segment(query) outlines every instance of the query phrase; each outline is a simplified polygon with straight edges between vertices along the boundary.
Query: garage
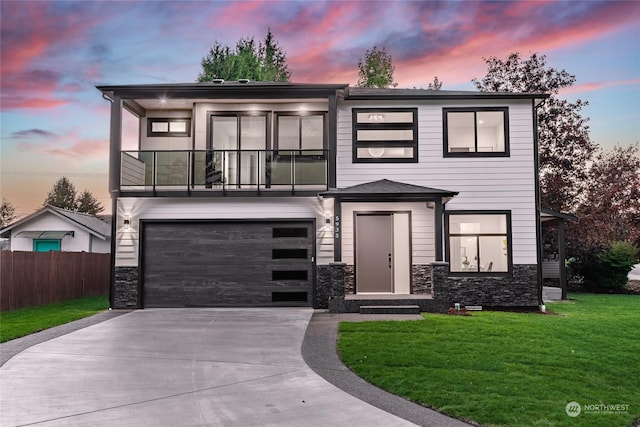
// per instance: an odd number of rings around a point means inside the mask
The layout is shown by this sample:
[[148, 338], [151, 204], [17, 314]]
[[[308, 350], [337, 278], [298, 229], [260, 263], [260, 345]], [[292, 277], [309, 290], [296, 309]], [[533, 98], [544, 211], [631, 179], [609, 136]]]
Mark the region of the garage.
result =
[[250, 306], [311, 306], [313, 296], [315, 229], [313, 221], [263, 221], [143, 221], [141, 241], [142, 279], [142, 307], [203, 307]]

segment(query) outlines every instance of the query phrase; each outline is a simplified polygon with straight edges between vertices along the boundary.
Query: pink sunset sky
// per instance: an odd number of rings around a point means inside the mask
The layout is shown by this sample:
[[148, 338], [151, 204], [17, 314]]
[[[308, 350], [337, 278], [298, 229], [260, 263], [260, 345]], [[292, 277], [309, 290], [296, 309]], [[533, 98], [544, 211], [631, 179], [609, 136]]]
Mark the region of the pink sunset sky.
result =
[[107, 186], [108, 158], [109, 105], [95, 89], [95, 85], [194, 82], [199, 72], [201, 59], [216, 41], [233, 46], [239, 38], [254, 37], [261, 41], [269, 27], [288, 57], [294, 83], [357, 83], [357, 60], [374, 45], [385, 47], [392, 55], [398, 87], [425, 87], [437, 75], [447, 90], [474, 90], [471, 80], [487, 73], [482, 57], [495, 56], [502, 58], [517, 50], [524, 58], [535, 52], [547, 55], [548, 65], [566, 70], [577, 77], [576, 85], [560, 95], [570, 100], [581, 99], [591, 102], [582, 115], [590, 118], [591, 138], [607, 150], [617, 144], [627, 146], [640, 141], [640, 2], [634, 1], [401, 1], [247, 1], [225, 2], [185, 1], [1, 1], [1, 77], [0, 83], [1, 193], [23, 216], [39, 208], [56, 179], [66, 175], [79, 190], [88, 189], [110, 210]]

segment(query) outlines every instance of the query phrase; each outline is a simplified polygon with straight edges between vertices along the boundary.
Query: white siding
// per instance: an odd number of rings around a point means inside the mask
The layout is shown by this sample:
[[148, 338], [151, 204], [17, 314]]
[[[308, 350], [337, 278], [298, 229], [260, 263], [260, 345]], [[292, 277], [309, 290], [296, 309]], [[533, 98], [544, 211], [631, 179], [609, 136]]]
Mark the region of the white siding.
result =
[[411, 221], [410, 225], [412, 234], [411, 247], [413, 264], [425, 264], [435, 261], [435, 242], [434, 209], [427, 208], [426, 202], [400, 202], [396, 203], [342, 203], [342, 261], [348, 264], [354, 265], [354, 212], [380, 212], [407, 211], [411, 212]]
[[84, 229], [60, 218], [49, 211], [17, 227], [11, 231], [11, 251], [33, 251], [33, 238], [17, 237], [14, 236], [23, 231], [73, 231], [75, 236], [65, 236], [61, 242], [61, 251], [72, 252], [93, 252], [108, 253], [110, 248], [107, 240], [106, 250], [102, 251], [102, 246], [95, 247], [95, 240], [99, 240]]
[[[316, 255], [318, 264], [326, 264], [333, 261], [333, 249], [332, 230], [325, 225], [325, 216], [330, 213], [331, 204], [324, 203], [316, 197], [310, 198], [244, 198], [230, 197], [226, 198], [195, 199], [191, 198], [119, 198], [118, 203], [116, 266], [137, 266], [139, 245], [139, 221], [154, 219], [173, 220], [196, 219], [253, 219], [258, 220], [281, 219], [315, 219], [317, 228], [316, 241], [317, 248]], [[131, 227], [126, 231], [123, 221], [124, 214], [131, 217]]]
[[[390, 163], [380, 164], [352, 162], [352, 108], [380, 106], [372, 103], [344, 103], [339, 107], [338, 116], [337, 166], [337, 186], [341, 188], [385, 178], [396, 181], [460, 192], [446, 206], [446, 210], [510, 210], [512, 214], [513, 246], [513, 263], [518, 264], [536, 264], [535, 211], [535, 179], [532, 111], [531, 102], [527, 100], [512, 100], [507, 103], [498, 101], [450, 102], [446, 104], [437, 104], [433, 101], [424, 101], [416, 103], [387, 103], [384, 107], [418, 107], [419, 163]], [[444, 158], [443, 153], [443, 107], [479, 107], [483, 106], [507, 106], [509, 110], [509, 135], [510, 157], [461, 158]]]

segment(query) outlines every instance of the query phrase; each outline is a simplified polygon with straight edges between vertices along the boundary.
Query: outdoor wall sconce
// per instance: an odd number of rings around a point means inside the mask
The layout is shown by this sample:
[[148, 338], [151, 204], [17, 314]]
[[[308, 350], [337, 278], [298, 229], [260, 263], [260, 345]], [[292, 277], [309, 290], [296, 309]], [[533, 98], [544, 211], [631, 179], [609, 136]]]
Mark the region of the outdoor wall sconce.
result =
[[129, 215], [125, 215], [124, 218], [124, 228], [125, 230], [129, 230], [130, 228], [130, 217]]
[[325, 224], [324, 228], [327, 230], [330, 230], [332, 225], [332, 214], [328, 213], [329, 214], [325, 214]]

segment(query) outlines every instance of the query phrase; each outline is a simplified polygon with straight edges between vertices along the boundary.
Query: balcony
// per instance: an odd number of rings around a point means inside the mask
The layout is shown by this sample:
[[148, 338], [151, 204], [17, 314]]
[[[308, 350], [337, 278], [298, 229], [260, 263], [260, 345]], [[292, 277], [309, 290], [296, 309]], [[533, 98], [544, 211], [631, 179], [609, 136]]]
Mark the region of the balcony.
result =
[[206, 193], [250, 192], [280, 192], [291, 193], [309, 191], [328, 190], [328, 150], [191, 150], [189, 151], [125, 151], [121, 153], [120, 192], [125, 193], [151, 193], [168, 192]]

